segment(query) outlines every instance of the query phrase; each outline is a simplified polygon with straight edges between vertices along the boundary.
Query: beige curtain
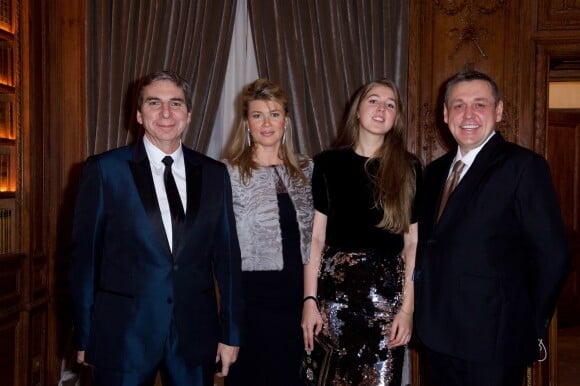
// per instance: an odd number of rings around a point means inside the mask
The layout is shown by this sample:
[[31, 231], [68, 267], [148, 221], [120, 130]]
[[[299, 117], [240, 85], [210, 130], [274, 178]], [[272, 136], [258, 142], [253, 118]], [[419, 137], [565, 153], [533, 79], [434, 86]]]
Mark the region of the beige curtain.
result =
[[236, 0], [100, 0], [87, 2], [87, 73], [88, 153], [93, 154], [124, 145], [134, 140], [137, 135], [138, 125], [135, 119], [136, 110], [135, 81], [150, 72], [164, 69], [176, 71], [193, 86], [193, 103], [192, 120], [183, 137], [185, 144], [200, 151], [205, 151], [209, 142], [225, 74], [235, 13]]
[[248, 0], [259, 73], [263, 77], [267, 77], [283, 86], [290, 96], [296, 130], [296, 141], [301, 152], [312, 155], [329, 146], [341, 124], [350, 96], [363, 84], [373, 79], [385, 77], [392, 79], [399, 85], [402, 95], [406, 96], [408, 53], [409, 0]]

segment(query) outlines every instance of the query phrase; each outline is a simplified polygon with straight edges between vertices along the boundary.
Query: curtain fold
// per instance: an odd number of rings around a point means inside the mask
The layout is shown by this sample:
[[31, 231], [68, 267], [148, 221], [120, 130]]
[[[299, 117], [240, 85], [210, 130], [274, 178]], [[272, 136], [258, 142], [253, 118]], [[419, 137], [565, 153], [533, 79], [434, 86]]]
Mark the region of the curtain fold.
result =
[[88, 153], [93, 154], [124, 145], [136, 138], [139, 127], [136, 121], [136, 81], [150, 72], [166, 69], [177, 72], [192, 84], [193, 94], [192, 121], [184, 133], [183, 140], [186, 145], [203, 152], [207, 149], [224, 79], [231, 39], [237, 0], [147, 0], [102, 0], [87, 3], [87, 90]]
[[258, 77], [256, 59], [249, 20], [247, 0], [237, 0], [236, 14], [231, 45], [220, 103], [216, 116], [210, 142], [205, 155], [221, 160], [223, 150], [229, 139], [233, 130], [237, 125], [242, 115], [239, 101], [243, 88]]
[[371, 80], [385, 77], [394, 80], [400, 88], [402, 95], [406, 97], [407, 82], [409, 5], [407, 0], [315, 0], [249, 0], [249, 10], [260, 77], [266, 77], [283, 86], [289, 94], [296, 131], [295, 138], [300, 152], [313, 156], [330, 145], [341, 125], [349, 99], [360, 86]]

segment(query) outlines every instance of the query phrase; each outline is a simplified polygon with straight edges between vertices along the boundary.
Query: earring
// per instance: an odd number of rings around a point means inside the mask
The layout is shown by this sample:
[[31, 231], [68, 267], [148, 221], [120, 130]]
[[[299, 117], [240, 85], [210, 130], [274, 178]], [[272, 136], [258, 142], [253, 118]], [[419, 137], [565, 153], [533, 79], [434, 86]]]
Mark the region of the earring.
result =
[[286, 134], [288, 130], [288, 121], [286, 121], [283, 134], [281, 142], [283, 144], [285, 144], [286, 140]]
[[246, 131], [246, 138], [247, 146], [250, 147], [251, 147], [251, 136], [247, 121], [244, 120], [243, 123], [243, 130]]

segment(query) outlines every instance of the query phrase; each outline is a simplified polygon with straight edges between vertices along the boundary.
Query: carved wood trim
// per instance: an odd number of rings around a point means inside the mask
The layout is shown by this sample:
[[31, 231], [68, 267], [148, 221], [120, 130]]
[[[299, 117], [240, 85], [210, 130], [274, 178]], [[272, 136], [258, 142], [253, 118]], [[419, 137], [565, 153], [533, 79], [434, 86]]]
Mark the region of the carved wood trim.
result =
[[534, 135], [534, 144], [533, 149], [540, 154], [545, 154], [545, 137], [547, 121], [547, 107], [548, 103], [547, 96], [547, 86], [548, 82], [547, 75], [549, 71], [549, 57], [545, 51], [545, 47], [539, 46], [537, 50], [536, 61], [536, 75], [535, 100]]
[[6, 255], [0, 255], [0, 317], [9, 314], [21, 311], [24, 306], [24, 264], [25, 256], [21, 254], [8, 254]]
[[47, 382], [46, 378], [47, 370], [47, 341], [49, 336], [47, 328], [47, 324], [48, 313], [46, 303], [40, 306], [31, 310], [29, 314], [29, 338], [28, 373], [31, 385], [43, 385], [52, 384], [52, 382]]
[[463, 46], [468, 45], [472, 45], [483, 59], [487, 59], [488, 55], [483, 42], [489, 38], [492, 33], [489, 29], [480, 25], [478, 16], [483, 15], [492, 15], [509, 3], [509, 0], [464, 0], [460, 3], [437, 0], [432, 0], [438, 10], [445, 15], [452, 17], [462, 25], [462, 27], [454, 27], [449, 30], [447, 34], [448, 38], [454, 40], [458, 40], [453, 50], [448, 57], [451, 61], [455, 57]]
[[538, 30], [577, 30], [580, 25], [580, 1], [576, 0], [538, 0]]
[[20, 313], [16, 313], [5, 317], [0, 317], [0, 356], [2, 359], [0, 362], [0, 384], [5, 385], [23, 385], [27, 384], [25, 374], [22, 374], [21, 367], [21, 361], [25, 354], [22, 345], [22, 337], [23, 325]]
[[[528, 51], [534, 49], [530, 38], [531, 16], [530, 6], [523, 6], [517, 2], [506, 0], [466, 0], [451, 2], [440, 0], [414, 0], [411, 4], [411, 11], [408, 91], [409, 137], [415, 139], [417, 156], [426, 164], [456, 146], [442, 119], [443, 100], [441, 88], [448, 77], [463, 69], [477, 69], [488, 73], [496, 79], [503, 95], [505, 114], [498, 128], [510, 141], [519, 142], [525, 145], [532, 141], [526, 137], [531, 134], [532, 104], [530, 94], [521, 92], [521, 77], [528, 79], [532, 75], [528, 69], [530, 61]], [[521, 18], [523, 23], [513, 23], [513, 17]], [[523, 112], [522, 105], [527, 107]]]

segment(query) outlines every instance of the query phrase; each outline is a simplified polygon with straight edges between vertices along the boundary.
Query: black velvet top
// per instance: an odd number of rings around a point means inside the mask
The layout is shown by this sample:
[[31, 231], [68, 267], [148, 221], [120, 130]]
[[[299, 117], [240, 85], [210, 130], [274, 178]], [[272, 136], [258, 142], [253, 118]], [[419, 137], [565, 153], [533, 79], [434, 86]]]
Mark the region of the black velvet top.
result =
[[[388, 256], [400, 254], [404, 244], [402, 234], [395, 234], [375, 226], [382, 218], [382, 210], [374, 206], [373, 184], [365, 168], [365, 163], [368, 158], [356, 154], [352, 148], [331, 149], [323, 152], [314, 157], [314, 168], [312, 180], [312, 190], [315, 209], [327, 216], [326, 245], [344, 250], [353, 251], [368, 249], [375, 249]], [[421, 164], [416, 157], [416, 174], [417, 192], [413, 203], [411, 224], [416, 222], [416, 208], [418, 200], [421, 177]], [[367, 167], [373, 168], [373, 163]]]

